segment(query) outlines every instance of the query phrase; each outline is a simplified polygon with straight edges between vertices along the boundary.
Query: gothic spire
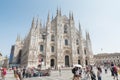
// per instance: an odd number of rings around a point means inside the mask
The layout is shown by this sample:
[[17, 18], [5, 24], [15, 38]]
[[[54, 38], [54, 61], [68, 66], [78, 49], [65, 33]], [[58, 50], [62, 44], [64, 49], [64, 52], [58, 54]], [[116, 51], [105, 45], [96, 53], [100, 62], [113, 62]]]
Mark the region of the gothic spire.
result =
[[72, 20], [74, 20], [73, 11], [72, 13]]
[[53, 14], [52, 16], [52, 21], [53, 19]]
[[48, 22], [50, 22], [50, 12], [48, 12], [47, 21]]
[[61, 16], [61, 7], [59, 10], [57, 7], [57, 16]]
[[59, 11], [60, 17], [61, 15], [61, 7]]
[[80, 21], [79, 23], [79, 32], [82, 37], [82, 31]]
[[40, 32], [41, 24], [39, 19], [37, 17], [36, 26], [36, 31], [39, 35]]
[[30, 31], [35, 28], [35, 21], [34, 16], [33, 18]]
[[90, 36], [88, 31], [88, 39], [90, 42]]
[[86, 31], [86, 40], [90, 42], [91, 42], [89, 32]]
[[58, 6], [57, 8], [57, 17], [59, 12], [58, 10]]
[[32, 24], [32, 28], [36, 27], [35, 26], [35, 20], [33, 16]]
[[72, 20], [71, 12], [69, 12], [69, 19]]
[[20, 36], [18, 33], [16, 41], [21, 41]]
[[36, 23], [36, 28], [39, 28], [40, 27], [40, 23], [38, 17]]

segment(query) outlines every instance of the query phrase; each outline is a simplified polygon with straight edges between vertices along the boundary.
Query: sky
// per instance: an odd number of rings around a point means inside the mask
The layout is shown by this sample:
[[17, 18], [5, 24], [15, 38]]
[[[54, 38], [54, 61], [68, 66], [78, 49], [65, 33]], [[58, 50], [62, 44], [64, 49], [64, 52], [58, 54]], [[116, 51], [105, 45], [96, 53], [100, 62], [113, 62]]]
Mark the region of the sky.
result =
[[66, 15], [69, 16], [69, 11], [72, 11], [74, 15], [74, 17], [76, 28], [78, 28], [78, 26], [79, 22], [80, 22], [83, 32], [84, 36], [85, 35], [85, 31], [88, 31], [90, 34], [90, 36], [92, 44], [92, 49], [94, 54], [103, 53], [109, 53], [120, 52], [120, 4], [120, 0], [0, 0], [0, 51], [4, 56], [7, 55], [9, 56], [10, 54], [11, 46], [15, 44], [16, 38], [19, 33], [23, 39], [30, 29], [33, 17], [35, 17], [39, 16], [39, 19], [43, 22], [41, 23], [45, 23], [47, 19], [48, 12], [50, 12], [50, 13], [51, 18], [53, 14], [53, 17], [55, 17], [57, 8], [61, 8], [62, 14], [62, 15]]

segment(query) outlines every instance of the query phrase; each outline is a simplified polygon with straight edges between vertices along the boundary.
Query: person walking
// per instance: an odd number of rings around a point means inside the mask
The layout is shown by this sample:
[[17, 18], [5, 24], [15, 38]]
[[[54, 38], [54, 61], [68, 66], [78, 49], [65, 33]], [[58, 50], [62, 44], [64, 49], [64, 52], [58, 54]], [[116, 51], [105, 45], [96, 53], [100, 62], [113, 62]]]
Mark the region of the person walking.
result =
[[5, 80], [6, 73], [6, 69], [4, 67], [1, 72], [1, 74], [2, 80]]
[[94, 70], [93, 72], [93, 68], [90, 64], [88, 67], [88, 68], [90, 71], [91, 80], [96, 80], [96, 76]]
[[102, 72], [100, 67], [98, 67], [97, 70], [97, 76], [98, 80], [102, 80], [101, 75]]
[[61, 67], [59, 67], [59, 74], [61, 77]]
[[107, 73], [107, 66], [104, 67], [105, 73], [106, 75]]
[[26, 75], [26, 70], [24, 66], [22, 73], [23, 79]]
[[118, 71], [117, 66], [114, 65], [113, 70], [114, 76], [114, 80], [116, 77], [116, 80], [118, 80]]
[[17, 79], [15, 80], [20, 80], [18, 72], [18, 70], [14, 70], [14, 77]]
[[113, 69], [114, 65], [112, 61], [111, 63], [111, 67], [110, 68], [111, 72], [111, 76], [114, 76], [114, 67]]
[[84, 76], [83, 80], [91, 80], [90, 71], [87, 65], [86, 68], [84, 70], [84, 75], [83, 78]]
[[22, 72], [19, 68], [18, 70], [18, 75], [20, 80], [22, 80]]

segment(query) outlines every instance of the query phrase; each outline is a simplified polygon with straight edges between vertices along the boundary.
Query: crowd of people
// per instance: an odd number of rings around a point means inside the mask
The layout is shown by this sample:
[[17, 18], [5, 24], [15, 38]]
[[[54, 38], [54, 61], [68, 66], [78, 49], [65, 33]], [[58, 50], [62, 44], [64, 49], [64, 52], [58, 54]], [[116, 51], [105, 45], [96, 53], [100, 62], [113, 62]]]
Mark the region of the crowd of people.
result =
[[16, 79], [17, 80], [22, 80], [24, 78], [28, 78], [35, 77], [40, 76], [38, 77], [43, 76], [49, 76], [50, 74], [50, 69], [40, 70], [42, 69], [34, 68], [35, 67], [31, 68], [18, 68], [14, 67], [13, 72], [14, 70], [14, 76]]
[[[85, 66], [87, 67], [82, 67], [74, 66], [74, 68], [72, 70], [73, 76], [73, 80], [104, 80], [102, 76], [103, 71], [101, 70], [104, 70], [104, 73], [107, 74], [108, 74], [108, 70], [112, 71], [111, 72], [111, 76], [112, 76], [114, 80], [118, 80], [118, 76], [120, 73], [120, 65], [115, 65], [113, 62], [109, 65], [111, 66], [105, 66], [105, 65], [101, 67], [102, 66], [98, 66], [94, 67], [91, 65]], [[12, 69], [14, 72], [14, 76], [16, 79], [17, 80], [23, 80], [23, 78], [37, 77], [36, 76], [35, 71], [37, 70], [34, 68], [21, 68], [15, 67]], [[6, 68], [2, 68], [1, 70], [1, 74], [2, 80], [5, 80], [5, 77], [7, 73], [6, 69], [7, 70]], [[61, 75], [61, 68], [59, 68], [58, 70], [59, 72], [60, 77]], [[38, 74], [38, 76], [41, 76], [41, 74]], [[96, 67], [97, 71], [95, 69]]]
[[[108, 68], [111, 72], [111, 76], [112, 76], [114, 80], [118, 80], [118, 74], [120, 74], [120, 67], [118, 64], [117, 67], [114, 63], [113, 65], [113, 61], [110, 65], [111, 66], [104, 66], [106, 65], [102, 66], [97, 66], [93, 68], [93, 66], [89, 65], [85, 67], [74, 67], [72, 70], [72, 72], [74, 76], [73, 75], [73, 80], [105, 80], [101, 78], [103, 78], [102, 75], [103, 71], [102, 70], [106, 71], [105, 72], [106, 75], [108, 71]], [[96, 67], [97, 71], [96, 73], [94, 69], [95, 69]]]
[[35, 74], [35, 68], [18, 68], [14, 67], [13, 71], [14, 69], [14, 76], [16, 79], [17, 80], [22, 80], [24, 78], [28, 78], [37, 76]]

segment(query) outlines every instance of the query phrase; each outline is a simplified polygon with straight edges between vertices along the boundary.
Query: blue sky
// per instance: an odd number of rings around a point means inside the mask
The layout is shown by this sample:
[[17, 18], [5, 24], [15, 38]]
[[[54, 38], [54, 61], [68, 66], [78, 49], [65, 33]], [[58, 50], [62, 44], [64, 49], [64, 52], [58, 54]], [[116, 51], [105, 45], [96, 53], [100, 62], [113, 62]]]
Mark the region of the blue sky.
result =
[[[109, 53], [116, 52], [120, 52], [120, 28], [120, 0], [0, 0], [0, 53], [1, 51], [3, 55], [8, 55], [9, 57], [11, 46], [11, 45], [15, 44], [15, 41], [18, 33], [19, 34], [24, 38], [24, 37], [28, 32], [30, 28], [31, 24], [32, 18], [38, 16], [39, 14], [39, 17], [42, 21], [42, 23], [45, 23], [47, 16], [49, 10], [51, 17], [52, 15], [55, 16], [56, 14], [56, 9], [61, 7], [62, 13], [62, 15], [67, 15], [68, 17], [69, 11], [73, 11], [76, 26], [78, 29], [78, 25], [79, 21], [80, 21], [83, 31], [83, 35], [85, 31], [86, 30], [90, 32], [91, 41], [94, 54], [100, 53], [103, 52], [111, 52]], [[102, 51], [101, 49], [102, 47]]]

